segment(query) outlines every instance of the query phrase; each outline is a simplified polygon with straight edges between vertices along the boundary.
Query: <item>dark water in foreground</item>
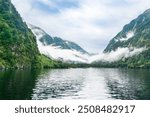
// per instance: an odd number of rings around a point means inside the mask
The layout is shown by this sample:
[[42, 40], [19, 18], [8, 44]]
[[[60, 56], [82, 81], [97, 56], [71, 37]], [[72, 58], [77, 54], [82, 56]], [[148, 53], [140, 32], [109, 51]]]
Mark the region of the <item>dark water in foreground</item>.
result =
[[40, 71], [0, 71], [0, 99], [13, 99], [11, 100], [17, 99], [21, 100], [30, 99], [36, 100], [37, 99], [43, 100], [50, 99], [128, 99], [126, 100], [133, 99], [149, 99], [150, 101], [150, 70], [146, 69], [115, 69], [89, 68], [83, 69], [77, 68], [79, 69], [59, 69]]

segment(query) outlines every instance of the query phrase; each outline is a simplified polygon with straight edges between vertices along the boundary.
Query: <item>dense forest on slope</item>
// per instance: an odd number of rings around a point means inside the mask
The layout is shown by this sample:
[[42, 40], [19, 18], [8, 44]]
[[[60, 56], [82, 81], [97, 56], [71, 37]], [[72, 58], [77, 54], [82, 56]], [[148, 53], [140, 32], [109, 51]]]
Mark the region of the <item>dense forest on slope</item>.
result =
[[[145, 12], [136, 19], [130, 22], [129, 24], [125, 25], [122, 31], [118, 33], [116, 37], [111, 40], [107, 47], [104, 51], [105, 53], [113, 51], [120, 47], [124, 48], [125, 47], [135, 47], [139, 48], [141, 47], [145, 47], [148, 49], [137, 55], [127, 58], [122, 58], [121, 60], [113, 62], [104, 62], [100, 61], [91, 63], [92, 64], [81, 63], [77, 64], [71, 63], [64, 63], [60, 61], [56, 61], [49, 58], [44, 55], [40, 55], [37, 45], [36, 38], [32, 32], [23, 21], [21, 17], [15, 8], [10, 1], [11, 0], [0, 0], [0, 69], [3, 68], [59, 68], [80, 67], [117, 67], [138, 68], [150, 68], [150, 10], [145, 11]], [[130, 36], [129, 33], [134, 33]]]
[[36, 38], [31, 31], [27, 26], [25, 22], [24, 23], [21, 17], [15, 8], [10, 1], [11, 0], [0, 0], [0, 68], [43, 68], [41, 67], [48, 68], [56, 68], [61, 67], [64, 65], [60, 62], [54, 61], [40, 54], [38, 49], [37, 47]]
[[26, 67], [37, 66], [34, 64], [38, 63], [38, 58], [39, 52], [37, 46], [35, 37], [32, 33], [28, 28], [26, 24], [26, 23], [23, 22], [22, 19], [18, 13], [15, 8], [11, 3], [10, 0], [0, 0], [0, 66], [3, 67], [16, 67], [21, 68]]

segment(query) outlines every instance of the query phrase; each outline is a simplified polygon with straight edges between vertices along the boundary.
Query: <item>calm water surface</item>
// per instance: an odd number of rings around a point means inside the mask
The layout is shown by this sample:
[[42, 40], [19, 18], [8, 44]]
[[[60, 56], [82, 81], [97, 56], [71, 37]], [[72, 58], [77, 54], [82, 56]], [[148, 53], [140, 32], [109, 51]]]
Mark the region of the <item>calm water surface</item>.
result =
[[18, 71], [0, 71], [0, 99], [13, 99], [13, 100], [17, 99], [21, 100], [30, 99], [37, 100], [58, 99], [103, 99], [125, 99], [129, 100], [134, 99], [149, 99], [150, 101], [150, 70], [146, 69], [110, 69], [94, 68], [90, 68], [82, 69], [79, 68], [75, 69], [59, 69], [39, 71], [22, 70]]

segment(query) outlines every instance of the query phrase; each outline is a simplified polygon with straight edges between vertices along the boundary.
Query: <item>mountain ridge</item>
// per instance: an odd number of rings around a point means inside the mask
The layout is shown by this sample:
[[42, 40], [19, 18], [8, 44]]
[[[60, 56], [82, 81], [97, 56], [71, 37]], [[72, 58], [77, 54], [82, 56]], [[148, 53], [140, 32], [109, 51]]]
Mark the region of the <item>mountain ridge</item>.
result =
[[39, 27], [35, 26], [31, 24], [28, 24], [28, 27], [32, 30], [37, 30], [33, 32], [36, 34], [34, 35], [40, 35], [37, 33], [41, 33], [42, 37], [39, 37], [41, 42], [45, 45], [50, 45], [59, 46], [63, 49], [71, 49], [82, 52], [83, 53], [89, 54], [88, 53], [87, 51], [86, 51], [81, 47], [77, 44], [71, 41], [65, 40], [60, 37], [56, 36], [52, 37], [51, 35], [47, 33], [42, 29]]
[[144, 46], [149, 47], [150, 47], [150, 32], [149, 34], [150, 30], [150, 9], [146, 10], [143, 14], [139, 15], [136, 19], [132, 20], [129, 24], [126, 24], [123, 28], [121, 32], [120, 32], [112, 39], [104, 50], [104, 52], [106, 52], [115, 51], [117, 48], [122, 47], [135, 47], [139, 48]]
[[44, 30], [38, 27], [32, 25], [32, 26], [28, 28], [27, 24], [23, 21], [20, 15], [10, 1], [11, 0], [0, 0], [0, 59], [0, 68], [30, 68], [32, 67], [39, 68], [44, 65], [44, 66], [49, 68], [67, 67], [70, 65], [65, 63], [70, 63], [74, 66], [81, 63], [88, 64], [88, 66], [93, 66], [95, 65], [100, 67], [105, 66], [121, 67], [140, 68], [150, 68], [150, 9], [146, 10], [143, 14], [139, 15], [136, 19], [132, 20], [129, 24], [126, 24], [120, 32], [109, 42], [108, 46], [104, 49], [104, 53], [95, 55], [90, 54], [77, 44], [73, 42], [65, 40], [59, 37], [53, 37], [45, 32]]
[[[101, 65], [112, 66], [116, 67], [123, 66], [121, 67], [138, 68], [150, 68], [150, 9], [149, 9], [145, 11], [135, 19], [130, 22], [130, 23], [125, 25], [121, 31], [112, 39], [110, 41], [106, 48], [105, 47], [104, 52], [105, 54], [109, 54], [115, 52], [116, 52], [122, 49], [127, 48], [129, 52], [128, 54], [137, 50], [139, 51], [139, 53], [129, 57], [123, 56], [117, 61], [112, 62], [111, 65], [106, 64], [108, 63], [102, 63], [101, 61]], [[142, 47], [144, 49], [141, 51]]]
[[89, 55], [89, 53], [82, 48], [77, 44], [71, 41], [65, 40], [64, 40], [61, 38], [57, 37], [53, 37], [48, 34], [42, 29], [36, 26], [29, 24], [28, 25], [29, 27], [32, 31], [36, 37], [38, 46], [40, 53], [41, 53], [52, 59], [61, 61], [65, 62], [74, 63], [81, 63], [79, 62], [87, 63], [88, 61], [88, 59], [87, 59]]

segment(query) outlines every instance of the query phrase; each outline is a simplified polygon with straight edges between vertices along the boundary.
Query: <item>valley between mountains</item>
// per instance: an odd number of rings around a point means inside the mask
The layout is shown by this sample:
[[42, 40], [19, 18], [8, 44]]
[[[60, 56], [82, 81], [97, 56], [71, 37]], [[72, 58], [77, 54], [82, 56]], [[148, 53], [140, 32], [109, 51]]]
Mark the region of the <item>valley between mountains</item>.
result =
[[90, 53], [83, 49], [82, 47], [75, 43], [67, 40], [60, 37], [53, 37], [49, 34], [39, 27], [32, 24], [28, 24], [22, 20], [21, 16], [13, 5], [10, 0], [0, 0], [0, 69], [11, 68], [22, 68], [20, 69], [29, 68], [57, 68], [80, 67], [114, 67], [137, 68], [150, 68], [150, 9], [146, 10], [143, 14], [139, 15], [136, 19], [132, 20], [129, 24], [126, 24], [120, 32], [112, 39], [111, 39], [109, 43], [102, 53], [96, 54]]

